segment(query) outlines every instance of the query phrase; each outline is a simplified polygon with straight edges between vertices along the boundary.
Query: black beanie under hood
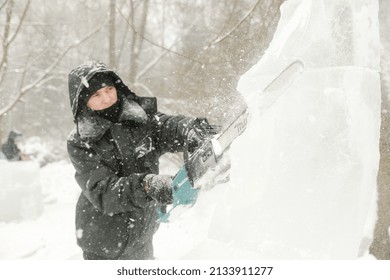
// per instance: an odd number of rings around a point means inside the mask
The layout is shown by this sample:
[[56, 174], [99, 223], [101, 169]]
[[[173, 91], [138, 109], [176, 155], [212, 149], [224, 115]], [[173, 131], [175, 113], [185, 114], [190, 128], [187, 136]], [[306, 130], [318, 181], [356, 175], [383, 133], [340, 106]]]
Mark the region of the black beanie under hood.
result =
[[88, 102], [89, 98], [97, 91], [102, 88], [108, 86], [115, 86], [113, 79], [113, 78], [109, 73], [105, 72], [98, 72], [87, 82], [88, 84], [82, 91], [79, 98], [79, 101], [84, 105]]
[[114, 82], [112, 77], [109, 73], [105, 72], [98, 72], [88, 81], [89, 87], [88, 85], [87, 89], [90, 94], [92, 94], [101, 88], [108, 86], [114, 86]]

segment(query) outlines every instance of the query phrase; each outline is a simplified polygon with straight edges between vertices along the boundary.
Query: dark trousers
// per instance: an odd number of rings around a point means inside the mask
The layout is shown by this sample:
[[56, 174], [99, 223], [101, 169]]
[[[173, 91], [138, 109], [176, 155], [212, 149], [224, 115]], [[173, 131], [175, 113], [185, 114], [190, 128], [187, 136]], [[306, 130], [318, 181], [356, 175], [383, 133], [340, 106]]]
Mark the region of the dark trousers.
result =
[[107, 258], [93, 253], [87, 252], [83, 252], [83, 256], [84, 260], [114, 260], [116, 259]]

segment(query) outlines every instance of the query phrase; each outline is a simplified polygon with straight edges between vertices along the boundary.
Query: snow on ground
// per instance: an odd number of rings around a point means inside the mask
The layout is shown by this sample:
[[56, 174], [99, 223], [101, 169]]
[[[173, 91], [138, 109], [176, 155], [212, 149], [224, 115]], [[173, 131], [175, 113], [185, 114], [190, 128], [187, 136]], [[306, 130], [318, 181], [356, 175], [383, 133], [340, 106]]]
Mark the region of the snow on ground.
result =
[[40, 177], [43, 199], [43, 213], [38, 217], [30, 219], [23, 219], [6, 222], [0, 222], [0, 259], [60, 259], [81, 258], [81, 252], [77, 245], [74, 230], [74, 212], [75, 206], [79, 193], [79, 189], [74, 179], [74, 170], [72, 165], [66, 161], [51, 163], [40, 169]]
[[[75, 224], [75, 206], [80, 193], [80, 189], [74, 178], [74, 169], [70, 161], [63, 161], [50, 163], [39, 169], [39, 177], [43, 206], [43, 212], [37, 217], [30, 217], [20, 218], [9, 221], [0, 221], [0, 260], [24, 259], [51, 260], [82, 259], [82, 253], [80, 248], [76, 245]], [[179, 154], [174, 156], [171, 155], [160, 159], [161, 173], [174, 175], [181, 163]], [[21, 163], [9, 163], [4, 161], [3, 164], [11, 164], [12, 167]], [[13, 209], [8, 209], [10, 212], [19, 207], [15, 204]], [[3, 175], [2, 188], [6, 187]]]
[[157, 259], [185, 259], [185, 257], [192, 249], [197, 247], [207, 236], [208, 232], [207, 230], [210, 226], [212, 222], [212, 215], [219, 199], [224, 194], [227, 189], [227, 184], [221, 184], [206, 192], [201, 192], [197, 201], [193, 207], [187, 206], [177, 206], [174, 211], [171, 212], [169, 223], [162, 223], [154, 238], [154, 245], [155, 255]]

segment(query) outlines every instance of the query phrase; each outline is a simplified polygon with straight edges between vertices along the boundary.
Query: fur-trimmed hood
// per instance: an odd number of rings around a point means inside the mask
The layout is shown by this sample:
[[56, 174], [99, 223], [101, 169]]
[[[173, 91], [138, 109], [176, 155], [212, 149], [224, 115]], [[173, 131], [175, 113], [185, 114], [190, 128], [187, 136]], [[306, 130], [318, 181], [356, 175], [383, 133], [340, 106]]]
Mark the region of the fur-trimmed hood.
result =
[[117, 74], [110, 69], [103, 63], [95, 61], [91, 61], [77, 67], [70, 72], [68, 81], [70, 102], [74, 123], [76, 124], [77, 132], [82, 139], [95, 141], [102, 137], [112, 124], [113, 123], [99, 116], [92, 110], [86, 107], [80, 100], [81, 93], [89, 87], [88, 81], [97, 73], [106, 73], [111, 76], [117, 91], [121, 93], [123, 99], [123, 103], [119, 118], [119, 122], [126, 121], [132, 121], [138, 123], [146, 123], [148, 118], [147, 114], [158, 111], [155, 98], [145, 98], [139, 97], [134, 93], [125, 85]]

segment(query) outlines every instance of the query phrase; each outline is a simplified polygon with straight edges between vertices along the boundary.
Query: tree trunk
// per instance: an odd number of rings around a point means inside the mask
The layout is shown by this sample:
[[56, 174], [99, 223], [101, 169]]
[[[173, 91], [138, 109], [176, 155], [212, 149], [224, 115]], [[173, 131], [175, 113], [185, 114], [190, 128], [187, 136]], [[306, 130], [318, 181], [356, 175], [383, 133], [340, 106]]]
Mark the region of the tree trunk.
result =
[[[389, 238], [390, 216], [390, 190], [389, 186], [390, 182], [390, 102], [388, 97], [390, 93], [390, 58], [387, 51], [383, 51], [381, 55], [381, 79], [382, 101], [380, 149], [380, 163], [377, 181], [378, 189], [378, 217], [374, 234], [374, 240], [370, 249], [370, 253], [380, 260], [390, 260], [390, 242]], [[390, 11], [390, 5], [387, 0], [381, 0], [379, 8], [379, 17], [382, 46], [383, 50], [388, 50], [390, 47], [390, 40], [385, 33], [390, 22], [388, 15]]]
[[116, 64], [116, 55], [115, 51], [116, 47], [115, 40], [115, 12], [115, 7], [116, 5], [115, 0], [110, 0], [110, 10], [109, 8], [110, 13], [109, 32], [109, 67], [111, 68], [115, 68]]

